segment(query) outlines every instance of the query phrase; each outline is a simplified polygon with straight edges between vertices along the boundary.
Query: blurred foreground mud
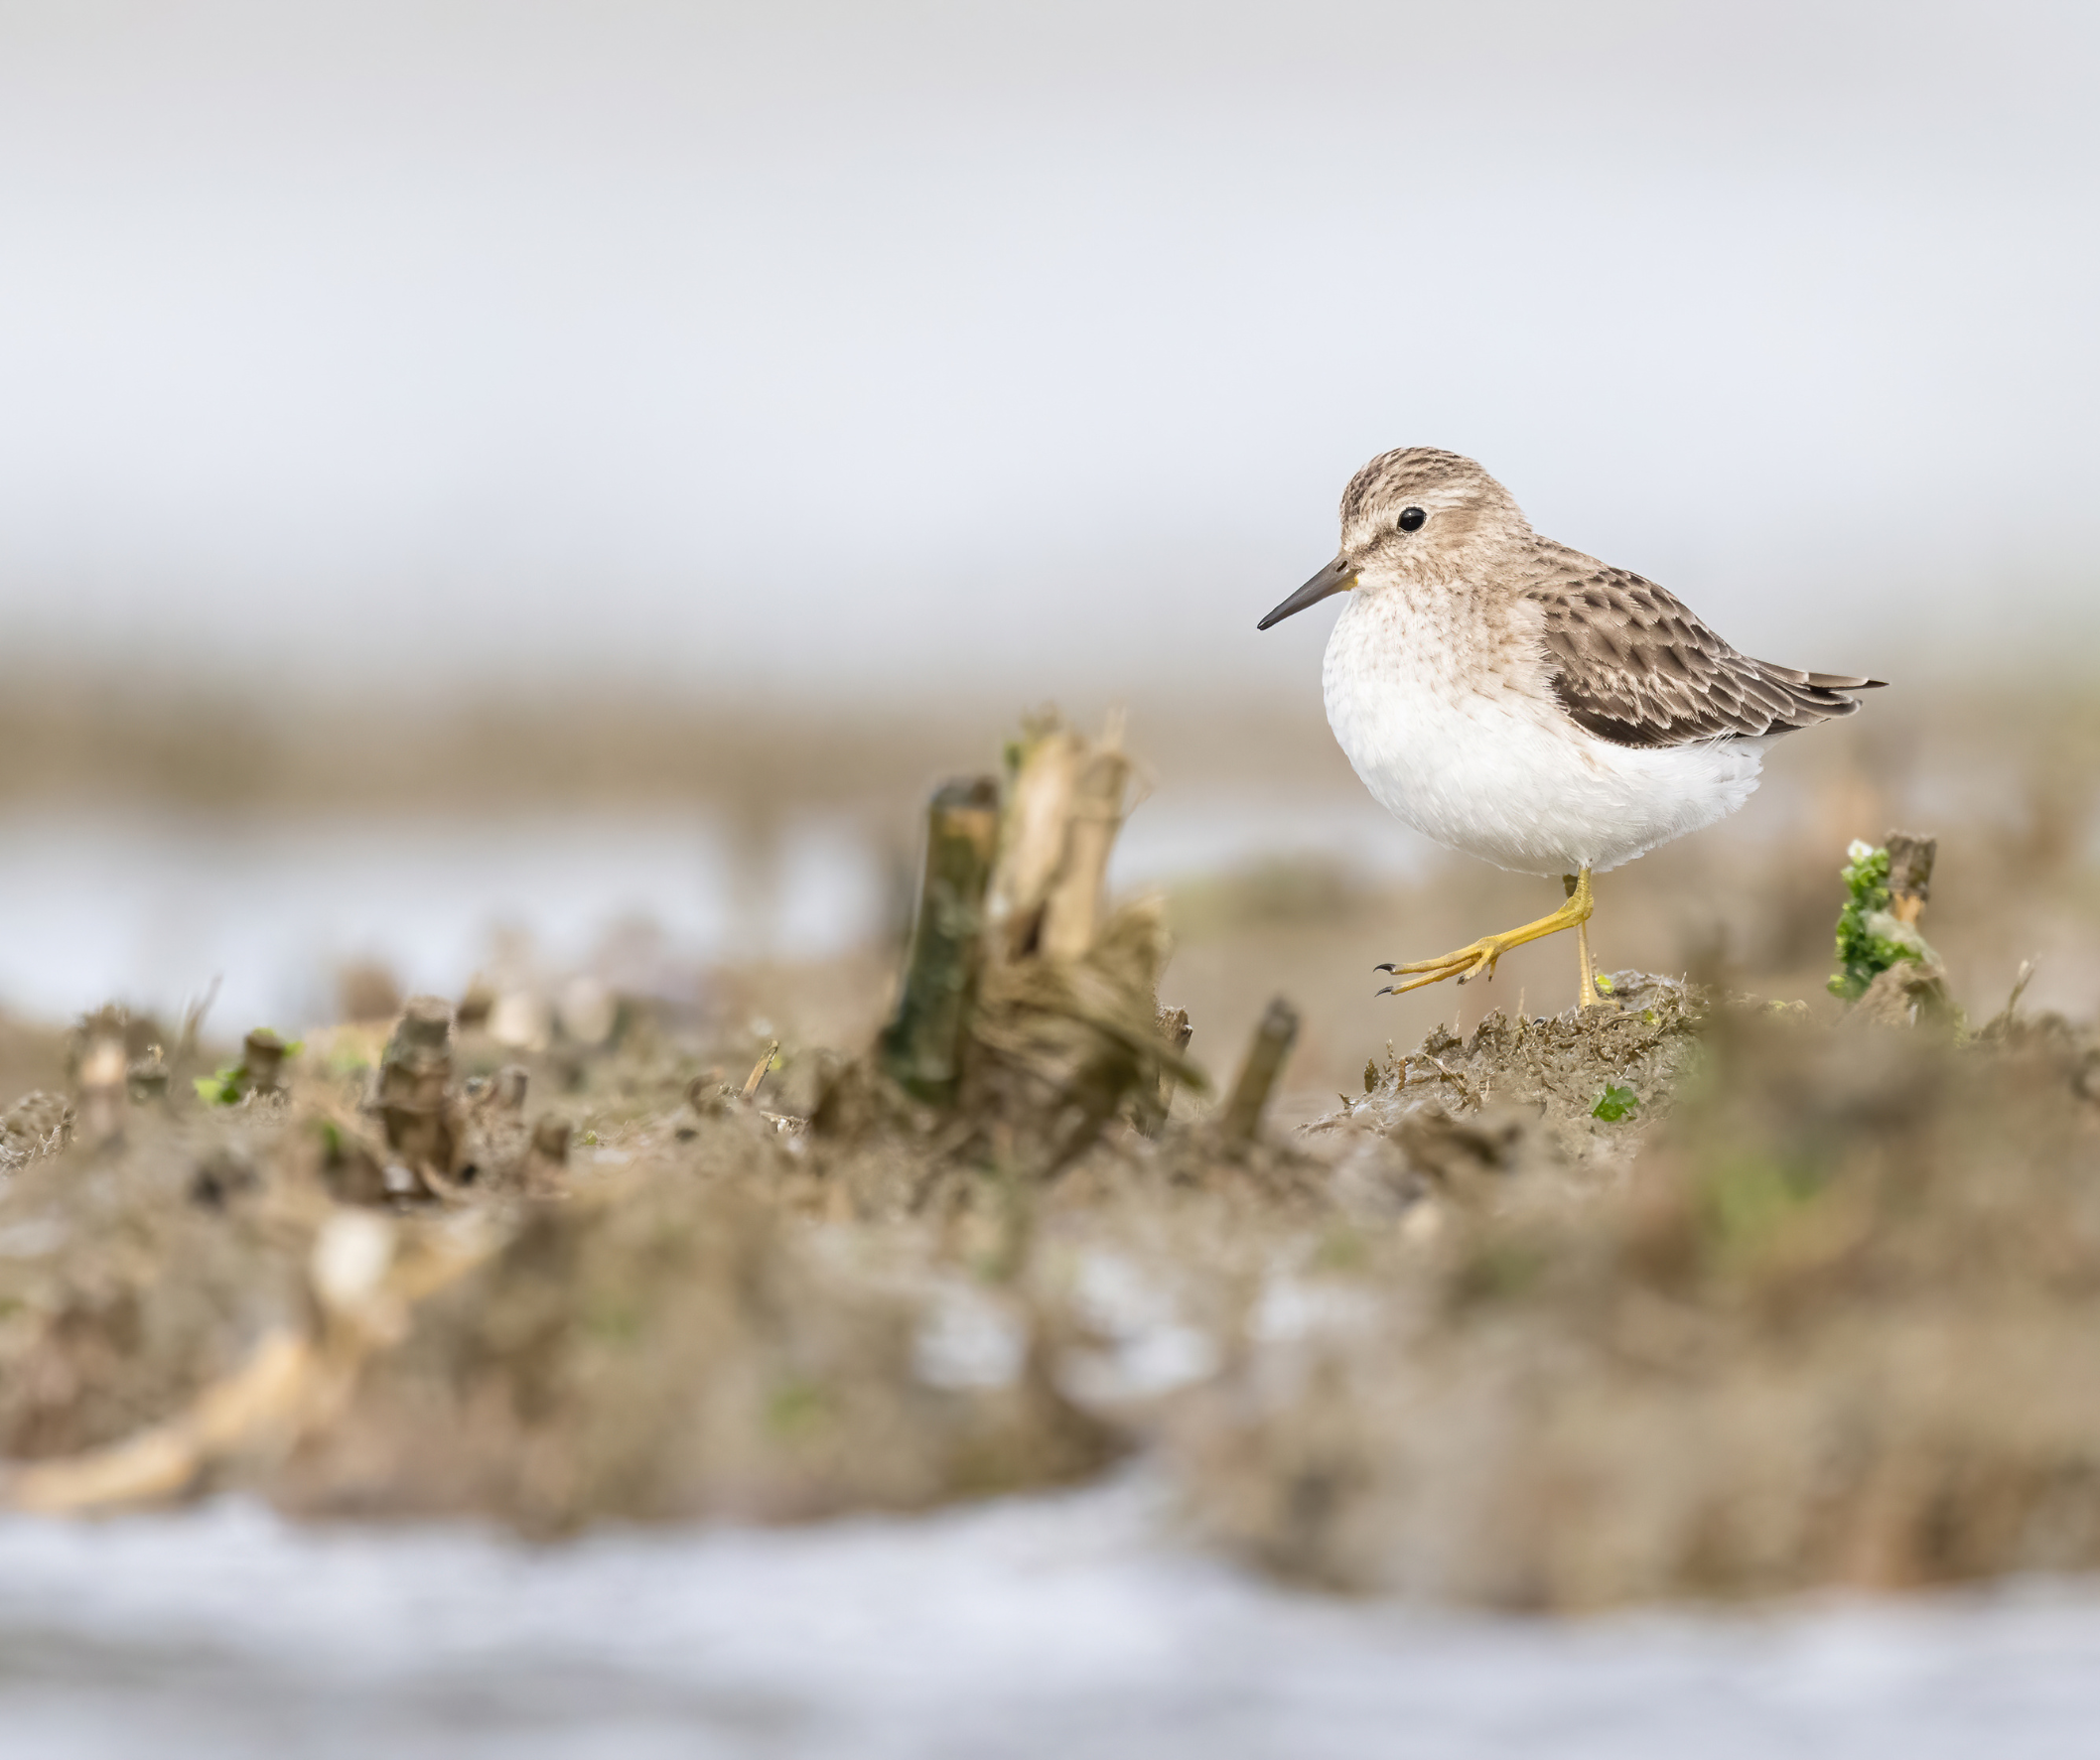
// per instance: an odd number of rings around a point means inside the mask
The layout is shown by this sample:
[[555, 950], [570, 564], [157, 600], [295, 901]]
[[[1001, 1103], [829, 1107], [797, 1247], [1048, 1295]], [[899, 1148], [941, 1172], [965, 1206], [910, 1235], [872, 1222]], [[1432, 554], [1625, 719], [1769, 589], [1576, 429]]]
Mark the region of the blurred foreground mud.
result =
[[1169, 1450], [1211, 1532], [1275, 1568], [1330, 1584], [1519, 1607], [1589, 1608], [1653, 1597], [1788, 1592], [1830, 1583], [1887, 1588], [2100, 1561], [2100, 1049], [2058, 1021], [2004, 1020], [1975, 1042], [1858, 1022], [1832, 1026], [1744, 1007], [1706, 1015], [1675, 1097], [1621, 1173], [1583, 1195], [1513, 1126], [1458, 1137], [1446, 1156], [1468, 1174], [1424, 1254], [1365, 1244], [1387, 1274], [1348, 1326], [1252, 1357], [1176, 1413]]
[[1109, 905], [1103, 874], [1136, 781], [1116, 729], [1094, 742], [1050, 720], [1029, 727], [998, 777], [962, 778], [934, 796], [915, 941], [888, 1026], [859, 1050], [679, 1034], [626, 1002], [603, 1038], [522, 1050], [490, 1034], [503, 998], [410, 999], [389, 1025], [347, 1025], [295, 1047], [259, 1031], [210, 1076], [182, 1035], [104, 1010], [49, 1058], [72, 1074], [0, 1115], [0, 1451], [16, 1506], [85, 1512], [240, 1488], [317, 1516], [490, 1515], [544, 1536], [607, 1520], [798, 1520], [1076, 1481], [1140, 1453], [1173, 1479], [1193, 1530], [1261, 1566], [1316, 1584], [1505, 1606], [1580, 1609], [1653, 1598], [1915, 1584], [2100, 1564], [2100, 1051], [2091, 1029], [2012, 1006], [1972, 1031], [1921, 939], [1848, 1004], [1730, 997], [1724, 986], [1616, 972], [1606, 1009], [1485, 1019], [1370, 1056], [1360, 1092], [1300, 1132], [1264, 1116], [1301, 1018], [1278, 1001], [1228, 1083], [1189, 1061], [1190, 1021], [1158, 994], [1169, 946], [1157, 900]]

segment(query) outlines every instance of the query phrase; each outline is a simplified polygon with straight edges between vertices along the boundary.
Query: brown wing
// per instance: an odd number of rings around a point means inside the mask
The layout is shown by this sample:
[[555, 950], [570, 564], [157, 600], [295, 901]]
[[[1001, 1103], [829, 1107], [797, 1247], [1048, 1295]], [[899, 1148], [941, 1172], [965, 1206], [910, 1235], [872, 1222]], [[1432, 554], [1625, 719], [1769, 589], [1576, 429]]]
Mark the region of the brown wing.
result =
[[1621, 745], [1659, 747], [1710, 740], [1773, 735], [1852, 715], [1860, 703], [1842, 692], [1879, 687], [1882, 680], [1801, 671], [1753, 659], [1734, 649], [1664, 589], [1620, 569], [1601, 568], [1588, 576], [1542, 584], [1525, 592], [1543, 610], [1551, 686], [1560, 705], [1579, 726], [1605, 740]]

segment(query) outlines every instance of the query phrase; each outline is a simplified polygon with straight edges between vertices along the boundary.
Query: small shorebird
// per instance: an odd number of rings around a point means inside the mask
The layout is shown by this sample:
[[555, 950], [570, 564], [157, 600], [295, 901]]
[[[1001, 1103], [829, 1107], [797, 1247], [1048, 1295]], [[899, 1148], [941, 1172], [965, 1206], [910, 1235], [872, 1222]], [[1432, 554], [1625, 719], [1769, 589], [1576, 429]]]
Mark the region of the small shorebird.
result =
[[1502, 953], [1569, 927], [1578, 929], [1582, 1005], [1601, 1004], [1588, 941], [1593, 877], [1732, 813], [1754, 791], [1764, 749], [1778, 735], [1857, 712], [1854, 692], [1883, 681], [1792, 669], [1743, 656], [1661, 587], [1536, 534], [1508, 492], [1472, 461], [1433, 448], [1404, 448], [1381, 455], [1356, 474], [1341, 496], [1341, 553], [1260, 621], [1261, 630], [1341, 591], [1352, 593], [1326, 649], [1323, 692], [1336, 741], [1373, 796], [1397, 817], [1435, 841], [1515, 872], [1562, 878], [1567, 900], [1550, 915], [1433, 959], [1377, 967], [1401, 980], [1381, 995], [1492, 973]]

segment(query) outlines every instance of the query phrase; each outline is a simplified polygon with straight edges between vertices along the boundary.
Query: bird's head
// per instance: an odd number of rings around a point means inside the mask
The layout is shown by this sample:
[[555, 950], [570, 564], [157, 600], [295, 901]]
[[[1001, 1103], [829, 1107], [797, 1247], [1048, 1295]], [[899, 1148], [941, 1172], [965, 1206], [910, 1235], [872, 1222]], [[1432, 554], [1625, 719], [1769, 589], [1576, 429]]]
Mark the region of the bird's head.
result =
[[1453, 582], [1484, 569], [1511, 543], [1529, 540], [1532, 534], [1524, 515], [1507, 491], [1472, 461], [1438, 449], [1415, 447], [1387, 452], [1361, 469], [1345, 488], [1340, 504], [1341, 544], [1338, 556], [1260, 621], [1262, 630], [1333, 594], [1359, 587], [1372, 588]]

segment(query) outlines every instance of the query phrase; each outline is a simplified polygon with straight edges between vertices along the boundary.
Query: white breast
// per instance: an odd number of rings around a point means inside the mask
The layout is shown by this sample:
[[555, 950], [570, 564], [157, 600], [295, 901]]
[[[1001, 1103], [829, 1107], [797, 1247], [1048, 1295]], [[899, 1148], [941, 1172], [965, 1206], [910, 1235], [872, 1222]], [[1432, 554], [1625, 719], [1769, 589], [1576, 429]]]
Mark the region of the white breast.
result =
[[1336, 740], [1373, 796], [1400, 819], [1437, 842], [1519, 873], [1569, 875], [1585, 865], [1602, 872], [1732, 813], [1755, 789], [1765, 739], [1738, 740], [1659, 748], [1620, 747], [1590, 735], [1568, 718], [1547, 693], [1540, 644], [1526, 622], [1491, 628], [1464, 593], [1424, 595], [1413, 605], [1401, 587], [1353, 591], [1330, 639], [1324, 667], [1325, 706]]

